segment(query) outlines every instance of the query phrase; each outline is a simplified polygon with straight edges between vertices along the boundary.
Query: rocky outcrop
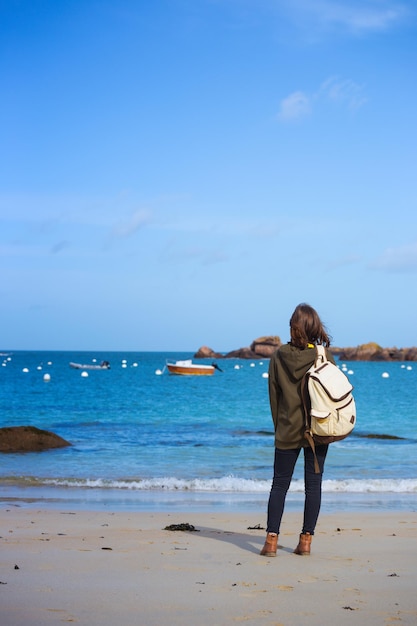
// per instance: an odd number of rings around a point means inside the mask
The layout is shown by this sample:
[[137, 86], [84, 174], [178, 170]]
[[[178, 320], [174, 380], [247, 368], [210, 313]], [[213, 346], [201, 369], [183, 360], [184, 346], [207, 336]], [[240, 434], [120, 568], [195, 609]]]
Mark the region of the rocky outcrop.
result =
[[360, 345], [354, 348], [344, 348], [336, 350], [332, 352], [337, 354], [341, 360], [354, 361], [417, 361], [417, 347], [405, 348], [384, 348], [373, 342]]
[[195, 353], [194, 358], [214, 358], [218, 359], [220, 358], [224, 358], [224, 355], [220, 353], [214, 351], [210, 348], [206, 346], [203, 346]]
[[[351, 361], [417, 361], [417, 347], [405, 348], [383, 348], [375, 342], [366, 343], [355, 347], [342, 348], [331, 346], [331, 352], [342, 360]], [[234, 350], [225, 354], [217, 352], [206, 346], [201, 347], [195, 354], [193, 358], [210, 358], [214, 359], [227, 358], [253, 359], [268, 358], [283, 344], [278, 336], [265, 336], [254, 340], [249, 347], [245, 347]]]
[[201, 347], [195, 354], [193, 358], [230, 358], [253, 359], [269, 358], [282, 344], [280, 338], [277, 336], [265, 336], [254, 340], [249, 347], [240, 348], [224, 354], [216, 352], [206, 346]]
[[31, 426], [18, 426], [16, 427], [8, 427], [0, 428], [0, 452], [20, 452], [41, 451], [49, 449], [65, 447], [72, 445], [54, 433]]
[[246, 348], [242, 348], [235, 350], [234, 350], [224, 355], [224, 358], [230, 358], [251, 359], [256, 359], [261, 358], [252, 351], [250, 347], [244, 347]]
[[250, 348], [259, 358], [270, 358], [273, 353], [282, 345], [282, 343], [279, 336], [264, 336], [266, 337], [261, 337], [253, 341]]

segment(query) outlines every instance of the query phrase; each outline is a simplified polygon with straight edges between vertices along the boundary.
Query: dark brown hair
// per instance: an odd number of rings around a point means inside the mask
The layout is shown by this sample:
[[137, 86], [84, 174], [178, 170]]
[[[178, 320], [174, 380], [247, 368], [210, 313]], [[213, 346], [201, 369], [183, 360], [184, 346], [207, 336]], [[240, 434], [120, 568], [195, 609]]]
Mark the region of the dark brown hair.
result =
[[317, 344], [321, 344], [327, 347], [330, 346], [331, 340], [316, 310], [306, 303], [300, 303], [295, 309], [291, 317], [290, 322], [291, 344], [302, 349], [307, 348], [308, 343]]

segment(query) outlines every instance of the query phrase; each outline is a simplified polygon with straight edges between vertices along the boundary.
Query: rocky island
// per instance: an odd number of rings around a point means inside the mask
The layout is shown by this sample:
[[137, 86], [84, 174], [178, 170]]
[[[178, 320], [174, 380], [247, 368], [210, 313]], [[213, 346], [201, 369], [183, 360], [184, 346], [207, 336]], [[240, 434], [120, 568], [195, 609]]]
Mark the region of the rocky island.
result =
[[[375, 342], [371, 342], [354, 347], [341, 348], [331, 346], [331, 352], [341, 360], [352, 361], [417, 361], [417, 347], [405, 348], [384, 348]], [[217, 352], [206, 346], [201, 346], [193, 356], [197, 359], [201, 358], [222, 359], [232, 358], [251, 359], [269, 358], [282, 344], [279, 336], [264, 336], [256, 339], [247, 347], [243, 347], [226, 353]]]
[[417, 347], [403, 348], [399, 348], [395, 347], [391, 348], [384, 348], [373, 342], [362, 344], [356, 347], [342, 348], [335, 348], [331, 347], [332, 352], [342, 360], [353, 361], [417, 361]]
[[213, 358], [217, 359], [226, 358], [231, 358], [254, 359], [268, 358], [283, 344], [278, 336], [266, 336], [253, 340], [249, 347], [240, 348], [224, 354], [217, 352], [206, 346], [203, 346], [195, 353], [194, 358]]

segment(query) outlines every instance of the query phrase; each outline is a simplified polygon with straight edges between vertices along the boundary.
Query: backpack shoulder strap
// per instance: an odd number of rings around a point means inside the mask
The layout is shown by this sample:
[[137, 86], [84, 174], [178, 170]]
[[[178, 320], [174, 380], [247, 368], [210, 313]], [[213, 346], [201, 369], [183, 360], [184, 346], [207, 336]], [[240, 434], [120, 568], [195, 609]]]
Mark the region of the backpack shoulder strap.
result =
[[325, 363], [327, 360], [327, 358], [324, 346], [320, 344], [321, 345], [316, 345], [316, 352], [317, 356], [316, 357], [316, 367], [321, 363]]
[[[307, 371], [302, 380], [302, 391], [303, 407], [305, 419], [305, 431], [304, 436], [307, 440], [312, 450], [314, 458], [314, 466], [316, 474], [321, 473], [316, 454], [315, 443], [311, 432], [310, 413], [310, 400], [308, 390], [308, 378], [311, 371]], [[316, 357], [314, 365], [316, 368], [327, 361], [325, 349], [323, 345], [316, 345]]]

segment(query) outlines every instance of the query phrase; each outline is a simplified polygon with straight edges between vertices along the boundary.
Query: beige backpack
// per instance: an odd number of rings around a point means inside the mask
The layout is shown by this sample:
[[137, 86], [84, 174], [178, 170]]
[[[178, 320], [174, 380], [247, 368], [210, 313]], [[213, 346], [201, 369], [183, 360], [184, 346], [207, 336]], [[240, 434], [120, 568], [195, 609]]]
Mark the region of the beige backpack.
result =
[[303, 397], [306, 429], [305, 436], [312, 447], [315, 459], [315, 469], [316, 473], [320, 472], [315, 452], [315, 444], [326, 444], [341, 440], [348, 436], [352, 431], [356, 422], [356, 407], [352, 393], [353, 387], [345, 374], [335, 365], [327, 359], [324, 346], [316, 345], [317, 354], [315, 362], [304, 377], [303, 388]]

